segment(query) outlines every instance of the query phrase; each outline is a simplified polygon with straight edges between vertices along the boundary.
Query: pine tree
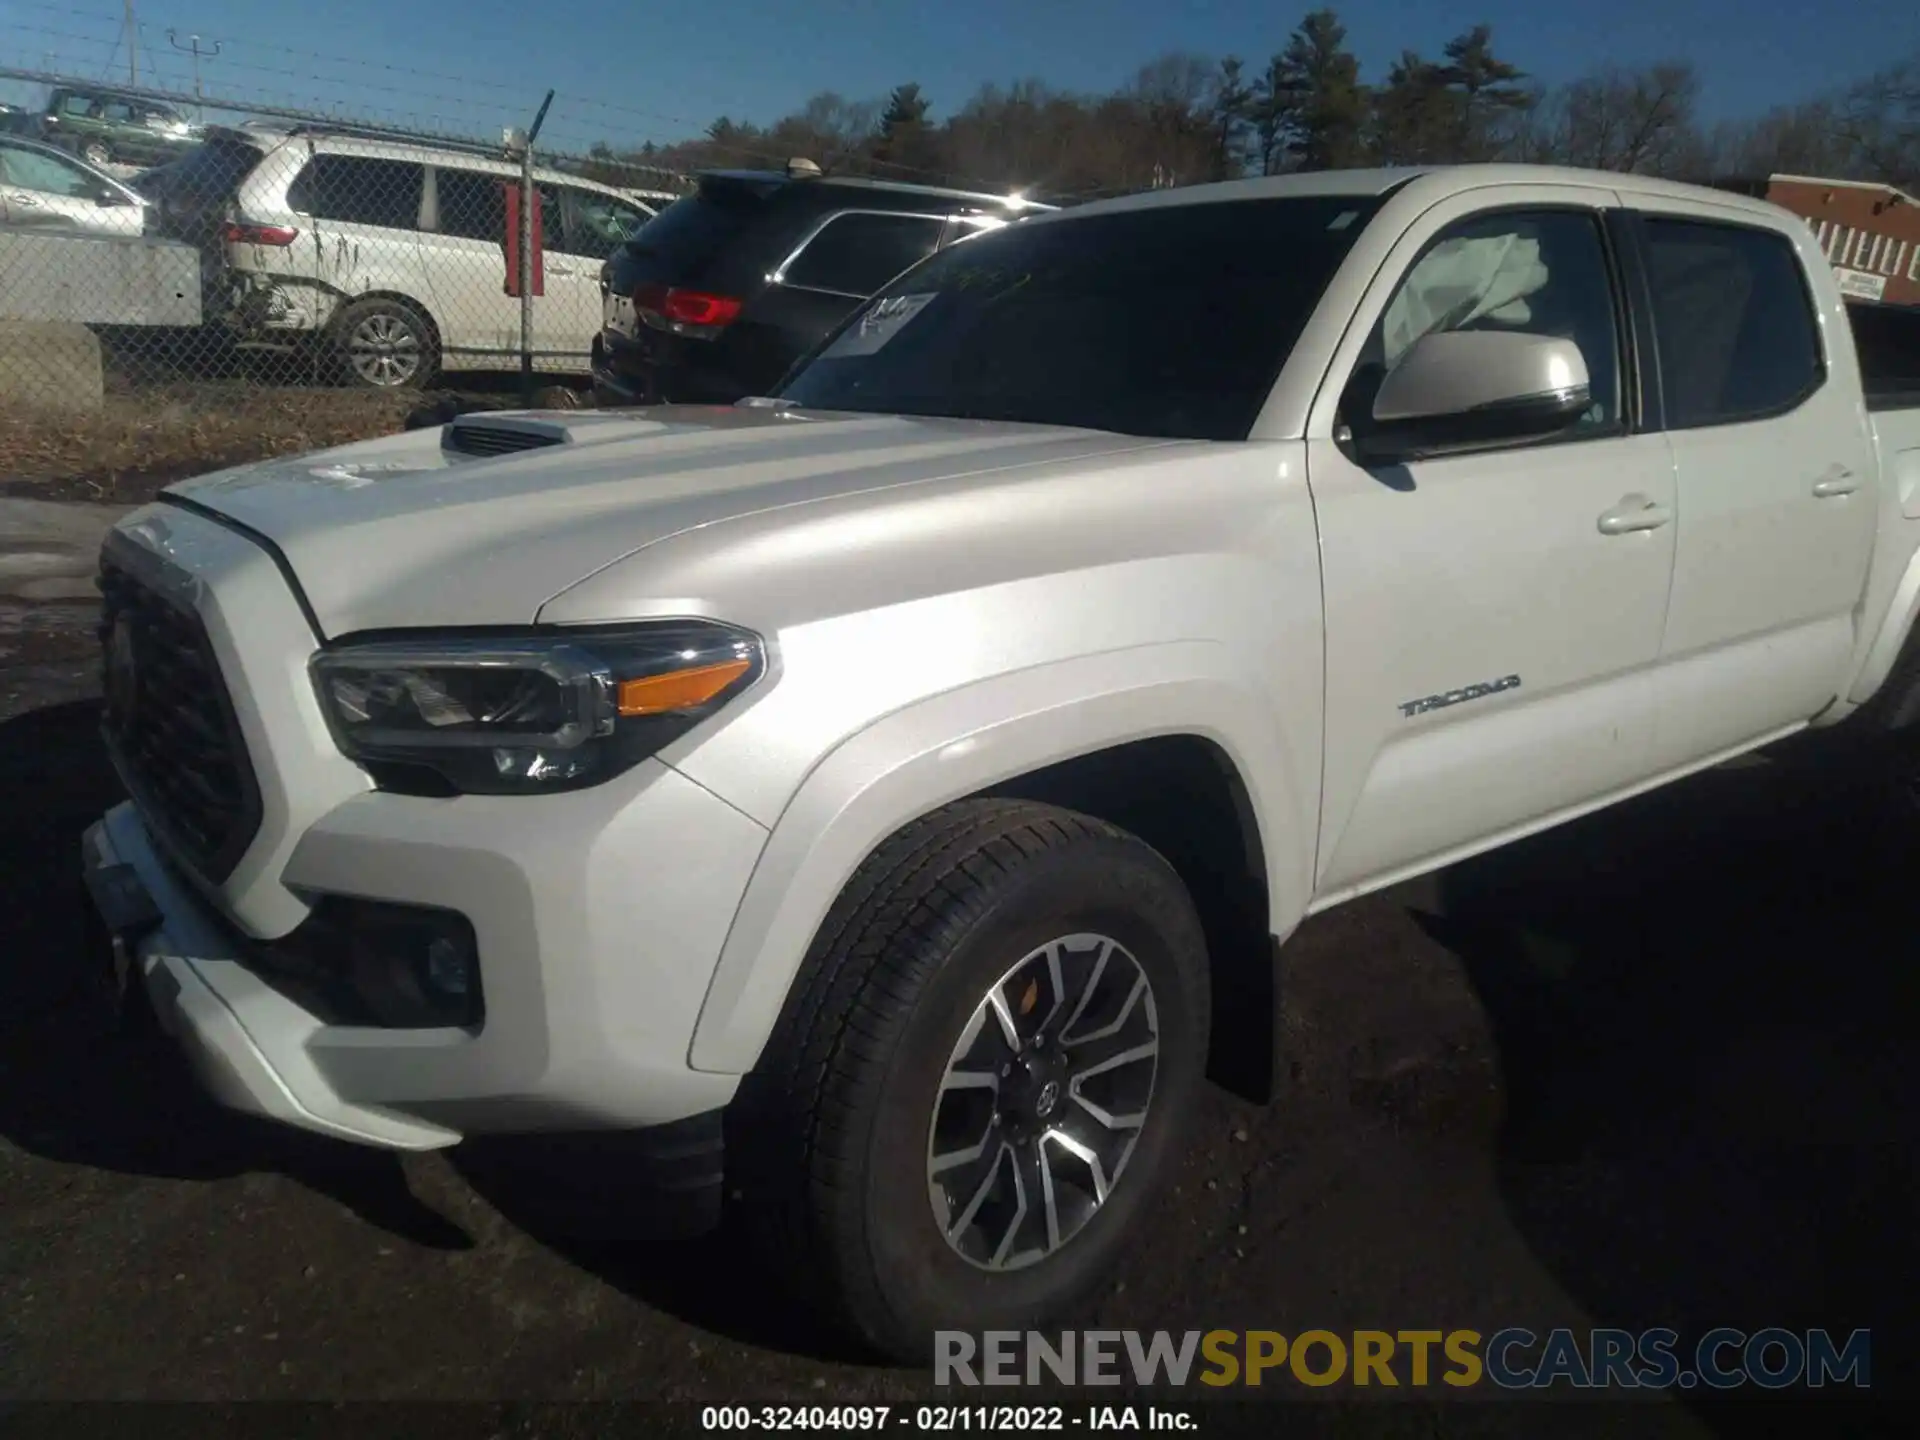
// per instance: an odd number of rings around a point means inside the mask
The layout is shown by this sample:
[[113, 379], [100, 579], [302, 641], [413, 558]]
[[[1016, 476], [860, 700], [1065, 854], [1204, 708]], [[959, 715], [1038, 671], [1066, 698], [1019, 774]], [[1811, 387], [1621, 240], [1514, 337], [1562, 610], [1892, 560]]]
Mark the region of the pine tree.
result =
[[1491, 27], [1482, 23], [1447, 43], [1437, 75], [1451, 93], [1454, 116], [1451, 159], [1462, 162], [1490, 160], [1500, 153], [1509, 124], [1533, 105], [1533, 95], [1519, 83], [1527, 77], [1518, 67], [1494, 55], [1491, 42]]
[[1368, 148], [1375, 163], [1392, 166], [1440, 163], [1449, 160], [1456, 137], [1452, 102], [1443, 68], [1411, 51], [1405, 51], [1391, 67], [1385, 84], [1372, 96]]
[[1271, 60], [1255, 103], [1255, 126], [1260, 142], [1265, 173], [1286, 169], [1321, 170], [1351, 166], [1360, 160], [1367, 109], [1366, 93], [1359, 80], [1359, 61], [1346, 46], [1346, 32], [1334, 11], [1326, 8], [1306, 15], [1283, 51]]

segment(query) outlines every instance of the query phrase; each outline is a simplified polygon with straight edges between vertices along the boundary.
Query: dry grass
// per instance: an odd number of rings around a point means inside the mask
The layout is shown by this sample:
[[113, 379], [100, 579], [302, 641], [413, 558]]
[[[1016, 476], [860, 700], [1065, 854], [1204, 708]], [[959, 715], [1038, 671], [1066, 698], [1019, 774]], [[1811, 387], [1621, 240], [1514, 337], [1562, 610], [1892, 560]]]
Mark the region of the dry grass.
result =
[[109, 395], [100, 413], [76, 414], [0, 408], [0, 490], [52, 499], [138, 502], [178, 479], [278, 455], [303, 452], [401, 431], [409, 413], [422, 403], [421, 395], [200, 382]]

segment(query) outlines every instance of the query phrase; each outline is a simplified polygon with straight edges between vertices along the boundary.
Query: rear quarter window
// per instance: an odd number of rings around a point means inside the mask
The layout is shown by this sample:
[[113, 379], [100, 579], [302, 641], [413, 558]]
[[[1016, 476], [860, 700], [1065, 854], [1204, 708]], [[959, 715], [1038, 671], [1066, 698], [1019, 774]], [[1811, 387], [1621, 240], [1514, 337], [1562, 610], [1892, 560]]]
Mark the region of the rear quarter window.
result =
[[674, 201], [636, 230], [624, 247], [650, 278], [672, 284], [694, 281], [728, 260], [731, 252], [772, 213], [775, 187], [707, 179], [696, 193]]
[[151, 196], [164, 196], [168, 203], [188, 212], [223, 205], [233, 199], [243, 179], [262, 159], [262, 150], [238, 139], [212, 139], [204, 142], [175, 162], [137, 178], [133, 187]]
[[875, 293], [933, 251], [944, 229], [944, 217], [900, 213], [888, 214], [857, 212], [834, 215], [786, 265], [782, 278], [787, 285], [864, 298]]

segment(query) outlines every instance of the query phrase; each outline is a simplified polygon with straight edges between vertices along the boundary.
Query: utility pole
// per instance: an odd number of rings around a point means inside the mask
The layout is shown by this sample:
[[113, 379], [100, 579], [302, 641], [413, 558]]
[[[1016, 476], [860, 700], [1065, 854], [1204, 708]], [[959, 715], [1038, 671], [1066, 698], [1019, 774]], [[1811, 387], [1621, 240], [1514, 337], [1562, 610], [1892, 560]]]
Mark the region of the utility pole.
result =
[[213, 41], [211, 50], [201, 51], [201, 36], [189, 35], [189, 45], [183, 45], [178, 41], [175, 30], [169, 29], [166, 34], [170, 44], [176, 49], [193, 56], [193, 80], [196, 103], [202, 104], [202, 95], [199, 62], [202, 57], [212, 58], [221, 54], [221, 41]]
[[137, 54], [137, 34], [133, 0], [125, 0], [125, 12], [124, 27], [128, 50], [130, 87], [138, 88]]

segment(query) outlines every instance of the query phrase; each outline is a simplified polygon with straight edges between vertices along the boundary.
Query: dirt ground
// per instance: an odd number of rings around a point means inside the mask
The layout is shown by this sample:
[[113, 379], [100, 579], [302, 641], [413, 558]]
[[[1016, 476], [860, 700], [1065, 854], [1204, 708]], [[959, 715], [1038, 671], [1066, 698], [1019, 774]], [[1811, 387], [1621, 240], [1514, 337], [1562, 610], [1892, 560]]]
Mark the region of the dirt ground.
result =
[[[1215, 1093], [1201, 1110], [1177, 1190], [1098, 1310], [1100, 1324], [1143, 1329], [1621, 1327], [1872, 1328], [1876, 1398], [1902, 1398], [1914, 1368], [1920, 973], [1915, 964], [1920, 824], [1875, 776], [1790, 759], [1731, 768], [1310, 922], [1285, 949], [1283, 1015], [1292, 1077], [1284, 1100], [1260, 1110]], [[0, 615], [0, 1238], [0, 1398], [33, 1399], [908, 1400], [929, 1395], [927, 1378], [829, 1352], [770, 1300], [751, 1263], [727, 1237], [665, 1243], [637, 1223], [615, 1147], [477, 1146], [403, 1160], [255, 1125], [203, 1103], [165, 1054], [104, 1035], [78, 990], [78, 834], [117, 794], [96, 740], [89, 609], [50, 604]], [[1595, 1433], [1733, 1434], [1765, 1423], [1751, 1410], [1679, 1392], [1602, 1424]], [[1397, 1433], [1479, 1433], [1500, 1403], [1478, 1393]], [[1863, 1433], [1830, 1393], [1802, 1434]], [[1514, 1433], [1570, 1434], [1569, 1411], [1550, 1421], [1530, 1412]]]
[[[30, 407], [0, 407], [0, 495], [90, 503], [138, 503], [174, 481], [275, 456], [302, 453], [398, 432], [412, 420], [439, 423], [467, 410], [513, 408], [521, 402], [513, 382], [497, 377], [488, 387], [390, 393], [319, 386], [261, 384], [249, 379], [193, 379], [135, 386], [115, 376], [99, 413], [66, 413]], [[543, 382], [535, 404], [548, 405], [565, 387]]]

